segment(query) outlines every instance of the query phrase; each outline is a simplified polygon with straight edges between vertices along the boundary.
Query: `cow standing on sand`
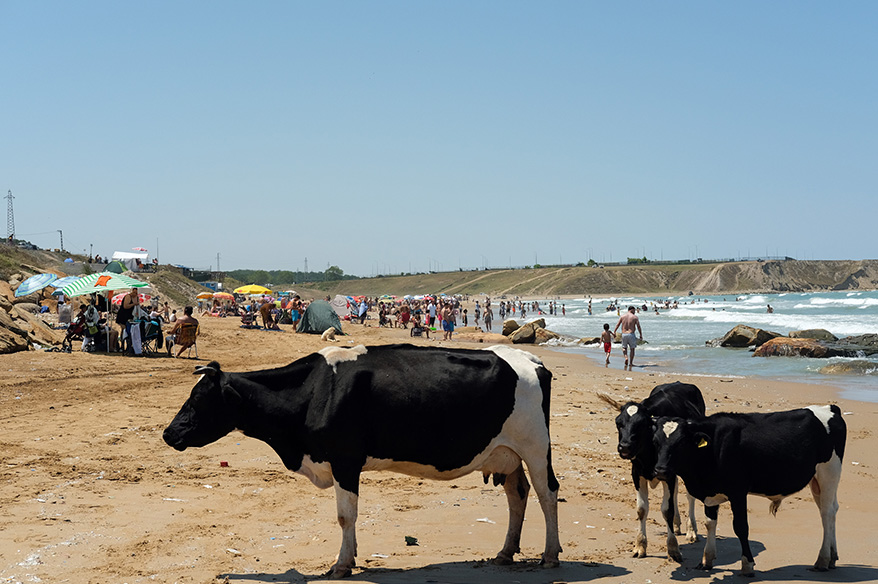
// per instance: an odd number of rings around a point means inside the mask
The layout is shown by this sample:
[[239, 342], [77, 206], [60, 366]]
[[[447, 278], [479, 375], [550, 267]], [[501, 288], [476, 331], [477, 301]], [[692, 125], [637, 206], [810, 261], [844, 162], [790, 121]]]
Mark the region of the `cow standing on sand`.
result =
[[[618, 432], [618, 453], [624, 459], [631, 461], [633, 483], [637, 493], [637, 516], [640, 526], [635, 541], [633, 553], [635, 558], [646, 557], [647, 542], [646, 525], [649, 508], [649, 486], [655, 488], [660, 481], [664, 489], [661, 510], [667, 525], [667, 553], [669, 558], [678, 562], [683, 562], [676, 535], [682, 534], [680, 514], [677, 503], [677, 493], [678, 483], [675, 476], [669, 473], [661, 480], [656, 477], [655, 466], [658, 454], [653, 439], [655, 418], [662, 416], [674, 416], [684, 418], [700, 419], [705, 417], [705, 403], [699, 387], [688, 383], [675, 382], [656, 386], [642, 402], [631, 401], [624, 403], [617, 401], [605, 394], [597, 394], [600, 398], [620, 412], [615, 420]], [[698, 539], [694, 511], [694, 498], [688, 494], [689, 508], [686, 538], [691, 543]]]
[[272, 446], [288, 469], [305, 476], [320, 488], [334, 487], [343, 542], [337, 560], [327, 575], [334, 578], [351, 575], [357, 552], [355, 531], [360, 473], [370, 470], [388, 470], [423, 478], [450, 480], [478, 470], [504, 487], [509, 508], [509, 521], [505, 544], [494, 560], [499, 564], [511, 564], [519, 545], [530, 485], [524, 473], [523, 460], [538, 495], [546, 526], [546, 541], [540, 564], [549, 567], [558, 566], [561, 549], [558, 536], [557, 495], [559, 484], [552, 469], [549, 418], [551, 373], [530, 353], [504, 346], [473, 350], [392, 345], [346, 349], [329, 347], [277, 369], [244, 373], [224, 373], [216, 361], [195, 370], [202, 376], [162, 437], [177, 450], [207, 445], [237, 429]]
[[836, 538], [837, 490], [840, 480], [846, 437], [846, 425], [836, 404], [770, 413], [717, 413], [701, 420], [686, 420], [678, 418], [659, 418], [654, 436], [659, 455], [656, 467], [657, 476], [677, 475], [683, 479], [690, 493], [704, 503], [707, 517], [708, 537], [699, 569], [711, 569], [716, 556], [716, 528], [718, 505], [726, 501], [731, 504], [734, 531], [742, 547], [741, 570], [743, 575], [753, 575], [755, 562], [749, 545], [749, 528], [747, 514], [747, 494], [758, 494], [771, 500], [769, 511], [775, 515], [783, 499], [809, 486], [820, 513], [823, 526], [823, 540], [814, 568], [820, 571], [835, 567], [838, 556]]

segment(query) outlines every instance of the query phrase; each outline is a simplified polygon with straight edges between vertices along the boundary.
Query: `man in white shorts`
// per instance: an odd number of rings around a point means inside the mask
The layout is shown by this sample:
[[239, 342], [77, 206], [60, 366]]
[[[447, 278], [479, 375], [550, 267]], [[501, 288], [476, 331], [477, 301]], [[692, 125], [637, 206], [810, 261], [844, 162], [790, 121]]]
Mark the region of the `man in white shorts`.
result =
[[[615, 334], [621, 325], [622, 331], [622, 347], [625, 360], [623, 369], [630, 371], [633, 366], [633, 361], [638, 338], [635, 334], [635, 329], [639, 334], [639, 340], [643, 341], [642, 329], [634, 306], [629, 306], [627, 313], [621, 316], [613, 332]], [[628, 352], [630, 346], [630, 359]]]

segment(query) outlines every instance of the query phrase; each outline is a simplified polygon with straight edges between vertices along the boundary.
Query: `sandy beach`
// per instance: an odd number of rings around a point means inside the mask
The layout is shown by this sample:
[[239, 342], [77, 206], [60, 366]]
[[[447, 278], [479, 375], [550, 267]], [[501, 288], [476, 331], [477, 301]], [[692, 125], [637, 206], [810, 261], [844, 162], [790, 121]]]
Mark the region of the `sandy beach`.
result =
[[[241, 329], [238, 319], [203, 318], [198, 360], [73, 353], [25, 352], [3, 356], [0, 382], [2, 413], [0, 484], [0, 582], [106, 583], [125, 582], [236, 583], [299, 582], [319, 576], [329, 568], [341, 543], [333, 490], [317, 490], [308, 480], [285, 470], [276, 454], [265, 444], [235, 432], [208, 447], [178, 452], [165, 445], [160, 435], [194, 386], [193, 367], [215, 359], [229, 372], [279, 367], [325, 346], [319, 336]], [[503, 488], [484, 485], [479, 473], [445, 483], [386, 473], [364, 473], [361, 486], [358, 527], [358, 567], [348, 582], [524, 582], [716, 582], [739, 578], [740, 550], [727, 504], [720, 509], [717, 567], [707, 573], [695, 570], [704, 544], [703, 509], [698, 505], [699, 542], [682, 545], [683, 565], [666, 560], [658, 490], [651, 494], [648, 558], [634, 559], [630, 555], [636, 529], [630, 466], [616, 455], [615, 413], [595, 395], [603, 391], [619, 398], [643, 399], [655, 385], [677, 380], [648, 370], [622, 371], [619, 352], [608, 370], [587, 359], [538, 347], [525, 347], [540, 357], [554, 375], [551, 427], [554, 463], [560, 482], [561, 568], [545, 570], [536, 565], [544, 543], [544, 525], [535, 493], [531, 491], [519, 561], [511, 567], [495, 567], [489, 561], [503, 545], [507, 513]], [[702, 388], [709, 412], [784, 410], [816, 403], [838, 403], [846, 417], [848, 441], [839, 493], [838, 568], [828, 573], [810, 572], [822, 538], [819, 515], [808, 490], [786, 499], [776, 518], [769, 515], [767, 499], [750, 497], [751, 544], [756, 555], [757, 579], [771, 581], [878, 582], [878, 502], [868, 494], [878, 463], [873, 433], [878, 424], [878, 405], [840, 400], [832, 387], [712, 377], [685, 377]], [[339, 346], [401, 342], [479, 348], [475, 342], [410, 339], [408, 331], [346, 324]], [[419, 546], [406, 546], [405, 536], [417, 537]]]

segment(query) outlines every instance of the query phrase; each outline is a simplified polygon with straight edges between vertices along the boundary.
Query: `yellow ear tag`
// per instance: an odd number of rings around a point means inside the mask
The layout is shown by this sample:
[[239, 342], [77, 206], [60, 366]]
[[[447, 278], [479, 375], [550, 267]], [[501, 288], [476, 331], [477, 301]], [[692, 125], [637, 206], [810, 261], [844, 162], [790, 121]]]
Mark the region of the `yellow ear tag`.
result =
[[706, 439], [702, 437], [699, 441], [697, 445], [697, 448], [702, 448], [707, 446], [708, 444], [707, 440]]

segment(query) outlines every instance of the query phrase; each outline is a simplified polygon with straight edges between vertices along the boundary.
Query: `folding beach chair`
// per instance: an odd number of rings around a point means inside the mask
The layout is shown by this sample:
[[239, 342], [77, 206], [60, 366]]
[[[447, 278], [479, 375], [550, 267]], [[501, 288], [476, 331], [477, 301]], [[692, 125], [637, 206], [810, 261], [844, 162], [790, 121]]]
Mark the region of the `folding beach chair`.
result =
[[199, 332], [199, 325], [193, 324], [184, 324], [179, 329], [173, 342], [168, 344], [168, 352], [170, 356], [174, 345], [182, 345], [184, 349], [188, 348], [187, 358], [191, 358], [191, 354], [194, 347], [195, 351], [195, 358], [198, 359], [197, 340]]
[[149, 355], [156, 355], [162, 348], [164, 340], [160, 322], [156, 320], [150, 320], [144, 321], [140, 324], [141, 328], [141, 334], [142, 352]]

